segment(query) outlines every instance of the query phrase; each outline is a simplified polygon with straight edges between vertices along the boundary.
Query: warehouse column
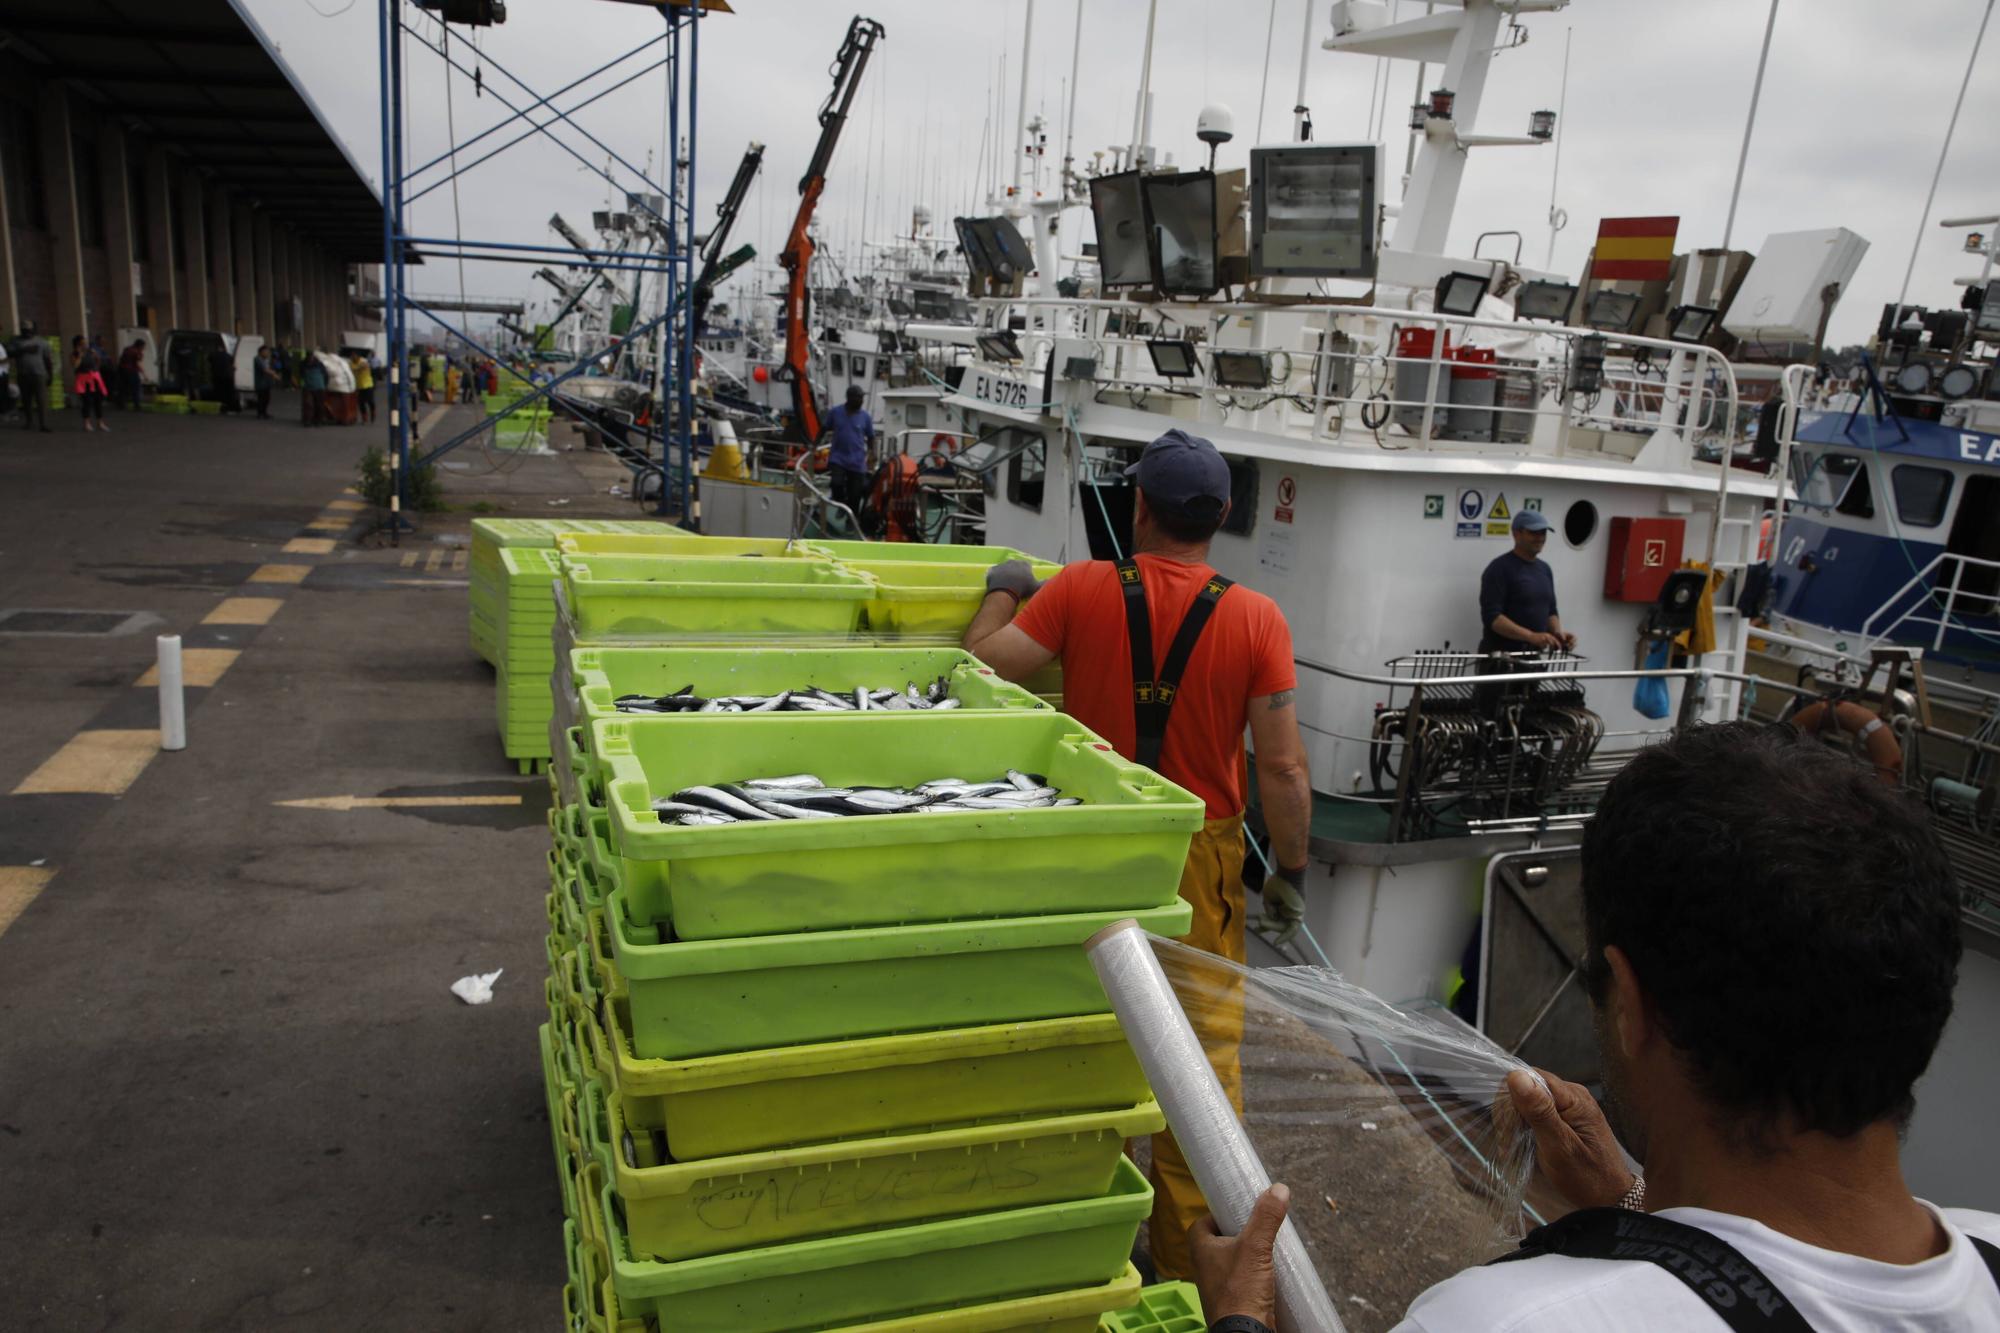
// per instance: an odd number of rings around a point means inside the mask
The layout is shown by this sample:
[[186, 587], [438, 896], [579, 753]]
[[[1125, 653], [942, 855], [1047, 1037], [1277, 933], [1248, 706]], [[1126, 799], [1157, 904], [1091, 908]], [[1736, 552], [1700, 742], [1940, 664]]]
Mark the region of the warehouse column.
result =
[[41, 333], [58, 335], [65, 344], [72, 335], [89, 332], [77, 211], [75, 160], [67, 85], [58, 80], [42, 85], [39, 112], [45, 174], [48, 219], [53, 235], [52, 252], [60, 329], [43, 329]]
[[255, 274], [252, 212], [248, 203], [238, 202], [231, 209], [229, 215], [234, 257], [236, 330], [239, 335], [253, 335], [257, 333]]
[[254, 263], [254, 322], [252, 327], [269, 342], [276, 343], [278, 335], [275, 319], [275, 296], [272, 273], [272, 230], [268, 212], [259, 207], [252, 217], [252, 244]]
[[234, 286], [235, 267], [231, 233], [232, 199], [227, 189], [218, 187], [204, 192], [204, 223], [209, 243], [206, 253], [209, 261], [211, 325], [220, 332], [237, 332], [234, 322], [235, 303]]
[[208, 271], [208, 239], [205, 227], [205, 193], [202, 179], [191, 169], [183, 167], [180, 172], [176, 192], [180, 208], [184, 243], [186, 290], [182, 306], [187, 328], [210, 329], [214, 327], [210, 313]]
[[124, 130], [108, 120], [99, 123], [98, 152], [101, 179], [100, 194], [106, 214], [103, 229], [113, 310], [101, 322], [109, 327], [101, 331], [114, 338], [117, 329], [136, 325], [138, 289], [134, 259], [134, 202], [129, 197], [128, 146]]
[[162, 148], [155, 146], [147, 150], [144, 184], [145, 197], [139, 207], [148, 236], [148, 250], [151, 256], [151, 290], [147, 295], [148, 303], [156, 313], [156, 332], [163, 337], [166, 332], [182, 325], [177, 298], [179, 287], [172, 242], [170, 172], [175, 165]]

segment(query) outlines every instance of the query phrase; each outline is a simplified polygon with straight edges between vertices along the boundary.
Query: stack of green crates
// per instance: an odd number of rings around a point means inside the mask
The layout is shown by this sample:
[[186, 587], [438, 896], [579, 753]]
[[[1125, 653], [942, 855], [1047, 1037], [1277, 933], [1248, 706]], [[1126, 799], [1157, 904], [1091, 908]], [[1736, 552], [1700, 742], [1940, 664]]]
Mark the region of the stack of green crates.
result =
[[[1123, 916], [1171, 937], [1189, 924], [1177, 881], [1202, 805], [954, 648], [671, 646], [581, 645], [570, 651], [552, 776], [549, 1021], [541, 1036], [554, 1151], [565, 1205], [570, 1327], [619, 1333], [686, 1328], [922, 1333], [1152, 1329], [1128, 1255], [1152, 1193], [1121, 1148], [1164, 1123], [1080, 945]], [[1009, 769], [1037, 772], [1085, 803], [1074, 807], [688, 828], [660, 823], [650, 800], [686, 785], [810, 771], [833, 783], [895, 785]], [[828, 690], [948, 678], [961, 707], [941, 712], [620, 715], [611, 701], [627, 693], [766, 693], [800, 683], [800, 672]]]

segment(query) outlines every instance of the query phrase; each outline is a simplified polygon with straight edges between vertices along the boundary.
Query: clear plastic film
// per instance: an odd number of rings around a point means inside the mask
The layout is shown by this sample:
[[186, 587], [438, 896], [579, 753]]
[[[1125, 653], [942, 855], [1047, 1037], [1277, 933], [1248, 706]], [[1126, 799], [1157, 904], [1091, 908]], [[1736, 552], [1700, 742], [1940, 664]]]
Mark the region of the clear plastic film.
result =
[[1339, 1315], [1355, 1333], [1394, 1326], [1417, 1295], [1436, 1282], [1503, 1252], [1539, 1220], [1522, 1197], [1533, 1170], [1533, 1136], [1514, 1114], [1503, 1082], [1523, 1064], [1440, 1006], [1392, 1005], [1327, 968], [1249, 969], [1174, 941], [1148, 937], [1154, 956], [1223, 1084], [1240, 1076], [1241, 1125], [1260, 1164], [1291, 1190], [1290, 1216]]

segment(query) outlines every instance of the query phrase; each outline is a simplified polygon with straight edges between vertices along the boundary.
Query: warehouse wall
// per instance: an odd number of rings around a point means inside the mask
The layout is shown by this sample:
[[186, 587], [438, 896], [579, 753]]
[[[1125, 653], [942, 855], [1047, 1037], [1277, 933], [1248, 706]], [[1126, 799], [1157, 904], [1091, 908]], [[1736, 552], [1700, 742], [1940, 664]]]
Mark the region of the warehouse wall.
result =
[[26, 320], [67, 343], [74, 335], [99, 336], [114, 350], [119, 328], [148, 326], [158, 338], [173, 328], [204, 328], [302, 346], [334, 346], [342, 328], [370, 327], [349, 308], [350, 271], [250, 199], [215, 184], [166, 144], [151, 141], [142, 128], [106, 115], [12, 54], [0, 49], [0, 338], [11, 338]]

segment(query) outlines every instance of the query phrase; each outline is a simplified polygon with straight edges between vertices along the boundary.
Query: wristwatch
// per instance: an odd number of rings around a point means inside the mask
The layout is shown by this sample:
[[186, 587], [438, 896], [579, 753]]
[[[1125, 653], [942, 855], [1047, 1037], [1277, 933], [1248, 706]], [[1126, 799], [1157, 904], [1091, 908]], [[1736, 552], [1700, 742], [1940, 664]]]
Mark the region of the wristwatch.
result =
[[1223, 1317], [1209, 1326], [1209, 1333], [1274, 1333], [1271, 1329], [1256, 1319], [1246, 1315], [1231, 1315]]
[[1633, 1183], [1619, 1199], [1614, 1206], [1619, 1209], [1638, 1212], [1645, 1212], [1646, 1185], [1643, 1176], [1635, 1176]]

